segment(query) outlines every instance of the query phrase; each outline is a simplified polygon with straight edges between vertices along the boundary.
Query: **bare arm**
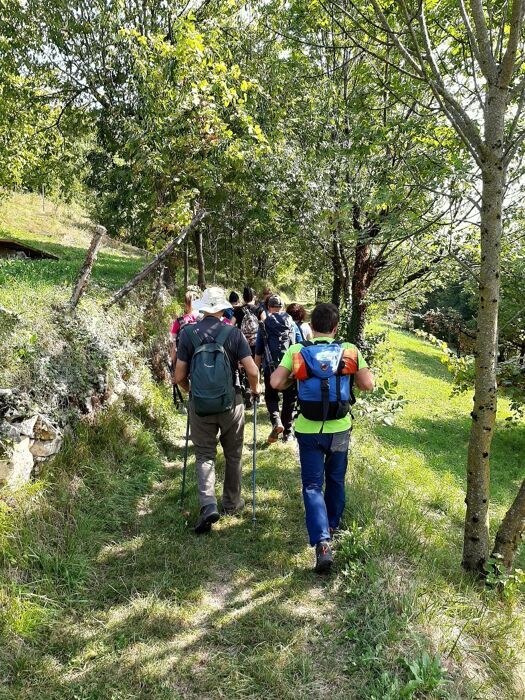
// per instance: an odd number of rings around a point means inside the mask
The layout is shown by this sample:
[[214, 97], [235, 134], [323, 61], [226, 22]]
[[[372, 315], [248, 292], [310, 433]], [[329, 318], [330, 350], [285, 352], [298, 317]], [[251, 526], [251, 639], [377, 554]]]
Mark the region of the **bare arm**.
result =
[[254, 361], [251, 356], [249, 356], [240, 361], [240, 363], [246, 372], [252, 393], [258, 395], [261, 393], [261, 388], [259, 380], [259, 369]]
[[276, 390], [283, 390], [289, 387], [293, 380], [291, 376], [291, 372], [283, 366], [279, 366], [272, 374], [270, 378], [270, 383], [272, 387]]
[[186, 391], [189, 391], [188, 370], [188, 363], [178, 359], [176, 364], [174, 382], [176, 384]]
[[260, 369], [262, 362], [262, 356], [256, 354], [254, 360], [256, 366]]
[[374, 377], [371, 371], [367, 368], [362, 368], [357, 371], [355, 375], [355, 383], [358, 388], [362, 391], [372, 391], [375, 385]]

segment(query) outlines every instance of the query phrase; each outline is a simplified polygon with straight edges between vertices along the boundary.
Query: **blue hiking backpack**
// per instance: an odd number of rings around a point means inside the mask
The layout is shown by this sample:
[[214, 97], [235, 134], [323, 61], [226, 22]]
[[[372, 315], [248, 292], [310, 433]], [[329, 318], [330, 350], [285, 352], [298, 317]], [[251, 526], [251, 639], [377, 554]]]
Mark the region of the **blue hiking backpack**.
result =
[[346, 351], [338, 341], [315, 343], [311, 341], [304, 341], [300, 352], [293, 355], [293, 372], [297, 382], [298, 400], [301, 414], [309, 420], [318, 421], [336, 420], [345, 417], [350, 412], [350, 408], [355, 402], [353, 391], [354, 374], [357, 369], [357, 353], [354, 359], [352, 350]]
[[224, 348], [224, 343], [234, 327], [223, 323], [223, 326], [215, 339], [208, 342], [200, 337], [195, 328], [189, 333], [195, 349], [191, 361], [190, 369], [191, 385], [191, 395], [195, 411], [198, 416], [212, 415], [225, 412], [231, 409], [235, 402], [235, 392], [231, 364]]

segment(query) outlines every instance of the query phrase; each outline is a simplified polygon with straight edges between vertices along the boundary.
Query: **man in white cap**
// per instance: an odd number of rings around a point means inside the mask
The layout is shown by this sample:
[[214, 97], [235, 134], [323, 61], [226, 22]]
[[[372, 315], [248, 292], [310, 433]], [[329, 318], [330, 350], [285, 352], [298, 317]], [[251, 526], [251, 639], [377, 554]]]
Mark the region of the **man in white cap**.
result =
[[[240, 363], [246, 372], [252, 393], [257, 396], [260, 392], [259, 371], [252, 358], [250, 347], [239, 329], [221, 322], [224, 310], [232, 307], [222, 288], [210, 287], [205, 290], [201, 299], [193, 302], [193, 308], [203, 313], [203, 319], [197, 323], [184, 327], [180, 334], [175, 375], [175, 383], [188, 391], [191, 365], [195, 374], [195, 397], [190, 394], [189, 413], [192, 440], [195, 450], [200, 506], [200, 514], [194, 529], [197, 534], [208, 532], [220, 516], [215, 491], [215, 464], [217, 444], [219, 439], [223, 448], [225, 459], [225, 472], [222, 502], [222, 515], [232, 515], [242, 510], [244, 502], [241, 496], [242, 458], [244, 431], [244, 406], [238, 368]], [[197, 372], [210, 373], [210, 399], [212, 399], [211, 383], [217, 375], [213, 363], [219, 364], [224, 361], [226, 365], [225, 381], [230, 385], [224, 387], [225, 402], [218, 413], [206, 412], [206, 383], [200, 379], [199, 397], [196, 390]], [[204, 346], [211, 343], [212, 351], [205, 355], [204, 363], [198, 367], [196, 351], [203, 356]], [[229, 402], [228, 393], [233, 398]]]

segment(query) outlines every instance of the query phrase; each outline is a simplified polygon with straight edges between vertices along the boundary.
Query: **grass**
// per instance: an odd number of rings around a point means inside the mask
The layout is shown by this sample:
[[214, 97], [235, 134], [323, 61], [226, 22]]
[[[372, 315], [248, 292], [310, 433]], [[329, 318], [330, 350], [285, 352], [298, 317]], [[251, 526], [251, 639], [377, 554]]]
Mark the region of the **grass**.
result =
[[[146, 403], [114, 406], [92, 423], [83, 423], [41, 481], [18, 494], [5, 495], [1, 501], [4, 592], [4, 635], [0, 649], [0, 698], [23, 700], [37, 696], [49, 700], [107, 700], [219, 698], [363, 698], [523, 698], [523, 611], [518, 595], [503, 603], [460, 572], [464, 453], [469, 403], [467, 396], [449, 400], [450, 384], [433, 347], [410, 335], [391, 330], [390, 341], [395, 350], [395, 372], [410, 403], [393, 428], [371, 427], [357, 420], [349, 479], [346, 530], [338, 545], [336, 573], [323, 579], [312, 574], [312, 552], [306, 541], [296, 456], [292, 447], [264, 444], [268, 426], [262, 410], [258, 444], [257, 525], [252, 528], [250, 507], [239, 517], [223, 518], [209, 535], [197, 539], [190, 529], [198, 510], [191, 454], [187, 517], [178, 507], [185, 419], [171, 410], [167, 388], [149, 387]], [[517, 479], [522, 436], [518, 429], [500, 431], [494, 457], [495, 486], [493, 512], [498, 517], [511, 496], [510, 481]], [[244, 456], [244, 495], [250, 503], [251, 426], [247, 429]], [[218, 458], [218, 481], [222, 477], [223, 461]]]
[[[73, 206], [55, 205], [47, 201], [43, 212], [41, 200], [37, 195], [25, 194], [14, 194], [0, 203], [0, 238], [14, 239], [57, 255], [60, 260], [17, 260], [3, 261], [0, 271], [0, 285], [2, 289], [2, 302], [7, 309], [17, 311], [25, 306], [19, 302], [30, 295], [36, 312], [46, 307], [41, 301], [47, 303], [50, 297], [66, 300], [71, 292], [71, 287], [84, 260], [92, 233], [89, 222], [80, 209]], [[100, 294], [108, 290], [117, 288], [130, 279], [144, 264], [144, 252], [130, 246], [107, 239], [100, 249], [92, 275], [93, 286], [90, 293]]]
[[[250, 507], [239, 517], [223, 518], [208, 537], [196, 538], [191, 529], [198, 510], [191, 452], [187, 515], [178, 506], [185, 420], [172, 410], [168, 388], [146, 382], [144, 402], [126, 400], [77, 425], [58, 456], [33, 483], [15, 493], [0, 491], [0, 700], [89, 700], [296, 699], [379, 700], [405, 698], [525, 698], [523, 599], [517, 591], [504, 601], [462, 573], [460, 566], [464, 509], [465, 464], [471, 396], [450, 397], [451, 382], [435, 348], [408, 333], [389, 328], [392, 369], [408, 404], [393, 426], [374, 426], [357, 419], [349, 472], [345, 531], [337, 546], [336, 572], [324, 579], [312, 574], [313, 552], [307, 544], [296, 455], [292, 447], [264, 444], [269, 427], [261, 409], [258, 446], [257, 525], [252, 528]], [[0, 206], [0, 236], [17, 238], [59, 254], [60, 261], [4, 261], [0, 267], [0, 304], [20, 316], [1, 346], [0, 385], [43, 388], [49, 375], [37, 375], [41, 367], [51, 368], [50, 378], [82, 390], [97, 367], [105, 372], [119, 351], [122, 362], [143, 371], [142, 344], [134, 345], [133, 304], [103, 315], [100, 302], [143, 264], [142, 253], [126, 246], [104, 247], [94, 270], [93, 281], [73, 326], [59, 323], [52, 306], [66, 300], [90, 239], [84, 217], [74, 208], [55, 208], [30, 195], [15, 195]], [[523, 475], [524, 425], [501, 428], [509, 405], [502, 399], [492, 459], [492, 523], [496, 526]], [[248, 425], [244, 455], [244, 496], [250, 505], [251, 430]], [[223, 475], [223, 460], [218, 456], [218, 483]]]
[[[71, 206], [56, 206], [47, 202], [43, 213], [40, 197], [27, 194], [14, 194], [0, 203], [0, 238], [16, 239], [57, 254], [59, 260], [0, 259], [0, 387], [16, 387], [42, 403], [40, 410], [51, 413], [81, 405], [87, 395], [94, 394], [97, 377], [106, 375], [110, 366], [127, 362], [131, 365], [136, 354], [140, 320], [136, 307], [141, 301], [130, 303], [123, 309], [115, 306], [106, 313], [101, 306], [111, 292], [129, 280], [145, 263], [145, 252], [109, 240], [101, 247], [87, 291], [80, 303], [75, 320], [69, 319], [62, 310], [71, 295], [77, 275], [83, 263], [91, 238], [91, 230], [81, 211]], [[146, 282], [145, 293], [150, 289]]]

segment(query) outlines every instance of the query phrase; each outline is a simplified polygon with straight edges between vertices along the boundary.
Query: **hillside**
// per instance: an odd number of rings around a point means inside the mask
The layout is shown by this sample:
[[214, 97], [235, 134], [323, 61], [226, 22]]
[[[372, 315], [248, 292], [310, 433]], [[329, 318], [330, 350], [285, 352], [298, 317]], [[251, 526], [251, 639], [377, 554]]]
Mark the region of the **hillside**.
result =
[[[188, 511], [180, 512], [179, 501], [185, 419], [173, 411], [168, 387], [153, 384], [139, 361], [143, 398], [128, 396], [88, 420], [82, 420], [68, 436], [58, 457], [44, 468], [39, 479], [15, 493], [3, 491], [0, 500], [0, 697], [10, 700], [39, 697], [48, 700], [151, 700], [243, 698], [396, 700], [400, 698], [525, 698], [524, 660], [525, 632], [522, 598], [516, 589], [502, 600], [460, 572], [465, 454], [469, 427], [470, 395], [450, 397], [451, 383], [435, 348], [412, 335], [384, 325], [391, 350], [388, 376], [397, 378], [408, 404], [392, 426], [373, 426], [356, 414], [344, 532], [337, 545], [335, 574], [326, 580], [312, 574], [312, 552], [306, 542], [297, 458], [293, 447], [266, 444], [269, 425], [261, 408], [257, 444], [257, 525], [252, 527], [250, 507], [239, 517], [223, 518], [209, 537], [195, 538], [191, 526], [198, 510], [190, 449]], [[50, 304], [65, 298], [88, 241], [82, 217], [49, 214], [42, 234], [36, 200], [17, 198], [1, 208], [3, 232], [59, 253], [61, 261], [14, 261], [1, 266], [0, 305], [18, 312], [23, 333], [33, 330], [36, 357], [11, 352], [14, 364], [1, 372], [33, 381], [35, 374], [21, 375], [22, 367], [36, 368], [42, 342], [49, 353], [58, 336]], [[105, 248], [94, 274], [96, 283], [84, 303], [78, 322], [92, 335], [101, 332], [109, 354], [136, 332], [133, 302], [104, 319], [99, 301], [142, 263], [137, 251]], [[493, 515], [501, 516], [522, 473], [525, 442], [523, 426], [503, 428], [509, 405], [502, 399], [493, 457]], [[249, 412], [244, 455], [244, 496], [250, 505], [252, 431]], [[78, 342], [70, 327], [61, 342]]]

